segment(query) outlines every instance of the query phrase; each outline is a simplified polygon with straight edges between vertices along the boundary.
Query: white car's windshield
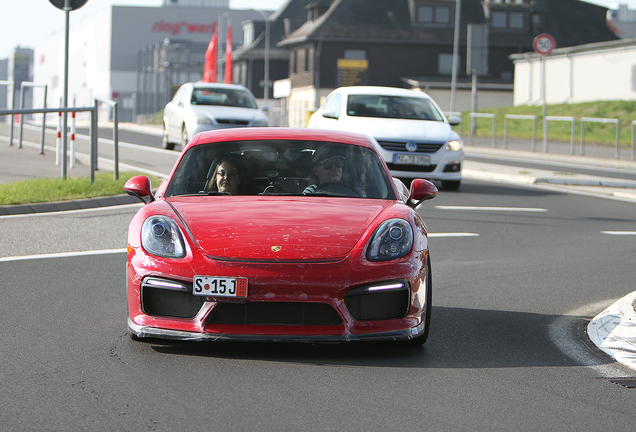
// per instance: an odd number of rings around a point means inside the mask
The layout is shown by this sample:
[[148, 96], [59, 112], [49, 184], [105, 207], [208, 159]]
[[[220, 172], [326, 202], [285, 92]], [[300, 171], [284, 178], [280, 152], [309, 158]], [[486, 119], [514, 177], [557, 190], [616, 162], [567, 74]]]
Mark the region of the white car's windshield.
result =
[[257, 106], [253, 99], [247, 92], [238, 90], [217, 88], [212, 87], [208, 88], [194, 87], [191, 99], [191, 105], [208, 105], [229, 106], [249, 108], [255, 109]]
[[358, 146], [335, 143], [304, 141], [257, 140], [204, 144], [191, 147], [183, 156], [166, 190], [166, 196], [183, 195], [285, 195], [308, 196], [331, 196], [382, 199], [396, 199], [388, 177], [377, 154], [370, 149]]
[[443, 116], [436, 107], [429, 99], [417, 97], [389, 96], [384, 95], [349, 95], [347, 103], [347, 116], [401, 119], [420, 120], [443, 121]]

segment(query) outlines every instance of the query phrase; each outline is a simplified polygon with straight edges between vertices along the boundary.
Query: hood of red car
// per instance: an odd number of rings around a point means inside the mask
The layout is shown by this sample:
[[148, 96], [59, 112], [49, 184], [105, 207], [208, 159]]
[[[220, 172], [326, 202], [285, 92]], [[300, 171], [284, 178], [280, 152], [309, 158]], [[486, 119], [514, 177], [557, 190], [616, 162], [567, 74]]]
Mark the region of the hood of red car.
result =
[[199, 245], [208, 256], [218, 259], [280, 261], [321, 261], [342, 259], [356, 245], [371, 223], [390, 202], [380, 200], [314, 197], [276, 197], [207, 196], [203, 197], [176, 197], [167, 200], [185, 223]]

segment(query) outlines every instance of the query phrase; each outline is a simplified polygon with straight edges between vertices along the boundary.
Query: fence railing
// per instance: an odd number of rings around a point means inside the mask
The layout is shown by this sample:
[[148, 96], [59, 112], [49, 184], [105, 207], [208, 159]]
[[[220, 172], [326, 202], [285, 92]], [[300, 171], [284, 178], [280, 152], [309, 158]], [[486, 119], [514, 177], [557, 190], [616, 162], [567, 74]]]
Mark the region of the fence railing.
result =
[[[543, 142], [543, 153], [549, 153], [548, 142], [550, 126], [551, 122], [570, 122], [570, 154], [575, 155], [576, 117], [562, 116], [546, 116], [544, 119]], [[617, 119], [584, 117], [580, 119], [581, 134], [580, 141], [580, 155], [585, 155], [585, 127], [586, 123], [606, 123], [615, 125], [615, 158], [620, 160], [620, 121]], [[475, 134], [475, 118], [490, 118], [492, 121], [492, 139], [493, 147], [496, 147], [496, 121], [495, 114], [485, 113], [469, 113], [468, 145], [472, 145]], [[533, 121], [532, 151], [536, 151], [536, 126], [537, 120], [536, 116], [530, 115], [522, 115], [504, 114], [504, 148], [508, 148], [508, 144], [509, 140], [508, 135], [508, 123], [509, 119], [524, 119]], [[636, 120], [631, 122], [631, 160], [636, 160]]]
[[574, 117], [562, 116], [546, 116], [544, 124], [543, 145], [543, 152], [548, 152], [549, 123], [551, 121], [571, 122], [571, 133], [570, 150], [570, 154], [574, 155], [575, 130], [575, 123], [576, 119]]
[[469, 145], [473, 144], [472, 143], [472, 139], [474, 134], [475, 118], [490, 118], [492, 121], [492, 147], [495, 148], [496, 146], [496, 118], [495, 114], [483, 113], [469, 113]]
[[581, 120], [581, 145], [580, 149], [581, 155], [584, 155], [584, 146], [585, 124], [587, 122], [608, 123], [612, 123], [616, 125], [616, 143], [615, 156], [617, 159], [620, 158], [620, 124], [618, 119], [600, 118], [594, 118], [582, 117]]
[[[94, 184], [95, 178], [95, 172], [98, 168], [97, 164], [98, 158], [98, 112], [100, 103], [105, 103], [111, 106], [113, 110], [113, 162], [114, 166], [113, 171], [113, 176], [116, 181], [119, 177], [118, 122], [117, 103], [113, 101], [97, 98], [95, 98], [95, 105], [91, 107], [45, 108], [0, 110], [0, 116], [11, 115], [13, 120], [14, 114], [19, 114], [21, 117], [26, 114], [43, 114], [44, 119], [49, 113], [65, 113], [90, 112], [90, 133], [89, 156], [90, 166], [89, 170], [90, 182]], [[45, 122], [43, 120], [40, 147], [42, 154], [44, 151], [44, 138]], [[12, 120], [10, 127], [9, 147], [13, 145], [13, 132], [14, 124]], [[19, 126], [20, 147], [21, 147], [23, 123], [21, 120]], [[61, 176], [64, 180], [66, 176], [65, 163], [63, 163]], [[67, 155], [62, 155], [65, 160]], [[63, 133], [68, 133], [68, 131], [63, 131]]]
[[537, 117], [533, 115], [522, 115], [506, 114], [504, 118], [504, 148], [508, 148], [508, 127], [510, 119], [525, 120], [533, 120], [532, 139], [532, 151], [536, 151], [536, 139], [537, 121]]

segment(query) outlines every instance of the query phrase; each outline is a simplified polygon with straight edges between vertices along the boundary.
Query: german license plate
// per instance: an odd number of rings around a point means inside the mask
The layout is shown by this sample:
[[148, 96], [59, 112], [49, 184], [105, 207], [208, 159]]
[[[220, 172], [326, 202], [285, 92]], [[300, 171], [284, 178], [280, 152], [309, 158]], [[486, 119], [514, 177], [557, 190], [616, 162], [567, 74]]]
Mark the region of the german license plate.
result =
[[248, 282], [247, 278], [222, 277], [206, 276], [195, 276], [193, 282], [193, 294], [199, 296], [206, 296], [224, 299], [233, 298], [243, 299], [247, 297], [247, 288]]
[[393, 161], [396, 164], [422, 165], [430, 165], [430, 155], [404, 154], [394, 154]]

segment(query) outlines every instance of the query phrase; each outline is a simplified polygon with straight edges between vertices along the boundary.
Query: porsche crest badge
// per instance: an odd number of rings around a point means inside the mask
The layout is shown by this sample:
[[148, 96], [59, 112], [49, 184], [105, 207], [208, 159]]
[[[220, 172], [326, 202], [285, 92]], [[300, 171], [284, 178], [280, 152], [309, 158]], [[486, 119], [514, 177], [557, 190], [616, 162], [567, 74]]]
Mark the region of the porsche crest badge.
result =
[[271, 246], [271, 250], [274, 252], [278, 252], [283, 248], [280, 246], [274, 245], [276, 246]]

